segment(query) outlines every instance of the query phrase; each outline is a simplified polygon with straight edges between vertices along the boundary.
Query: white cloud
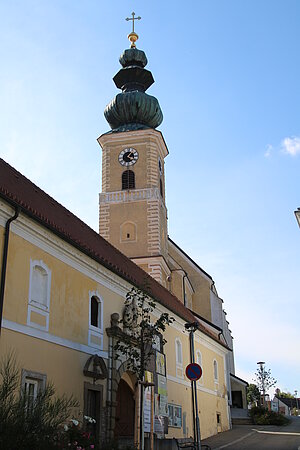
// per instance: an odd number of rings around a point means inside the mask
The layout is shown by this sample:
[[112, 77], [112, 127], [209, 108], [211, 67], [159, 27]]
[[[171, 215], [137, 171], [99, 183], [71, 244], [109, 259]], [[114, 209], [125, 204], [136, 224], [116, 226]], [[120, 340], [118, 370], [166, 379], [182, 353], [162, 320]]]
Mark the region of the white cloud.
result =
[[300, 154], [300, 137], [294, 136], [292, 137], [288, 137], [284, 138], [281, 144], [281, 147], [283, 152], [292, 156], [297, 156], [295, 155]]
[[266, 147], [266, 149], [264, 155], [266, 158], [270, 157], [273, 149], [273, 146], [270, 144], [269, 143]]

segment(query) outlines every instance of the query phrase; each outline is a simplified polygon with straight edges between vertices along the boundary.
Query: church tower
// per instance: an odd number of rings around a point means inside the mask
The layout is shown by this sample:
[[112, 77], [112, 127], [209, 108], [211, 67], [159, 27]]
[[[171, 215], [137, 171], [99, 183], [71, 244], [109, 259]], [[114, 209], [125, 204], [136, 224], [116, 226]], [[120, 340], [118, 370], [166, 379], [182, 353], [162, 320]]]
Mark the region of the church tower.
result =
[[161, 132], [156, 130], [163, 120], [163, 116], [158, 101], [155, 97], [146, 94], [146, 90], [154, 83], [152, 73], [145, 68], [148, 62], [144, 52], [136, 48], [135, 43], [138, 37], [133, 31], [129, 36], [131, 47], [122, 53], [119, 60], [122, 67], [113, 79], [115, 84], [121, 91], [106, 107], [104, 113], [106, 118], [112, 130], [100, 136], [98, 140], [103, 152], [102, 165], [102, 191], [99, 202], [99, 233], [106, 239], [162, 284], [167, 286], [170, 273], [167, 263], [167, 211], [165, 201], [165, 183], [164, 160], [168, 154], [168, 150]]

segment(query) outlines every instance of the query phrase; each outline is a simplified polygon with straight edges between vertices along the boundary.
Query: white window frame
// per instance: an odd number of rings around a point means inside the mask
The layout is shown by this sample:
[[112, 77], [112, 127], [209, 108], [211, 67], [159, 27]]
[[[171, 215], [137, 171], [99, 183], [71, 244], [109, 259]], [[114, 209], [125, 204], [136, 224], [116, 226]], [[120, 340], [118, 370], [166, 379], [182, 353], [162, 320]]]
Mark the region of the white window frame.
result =
[[[51, 271], [47, 265], [41, 260], [34, 260], [30, 259], [30, 270], [29, 283], [28, 304], [27, 321], [27, 325], [45, 331], [49, 331], [49, 319], [50, 303], [51, 281]], [[32, 282], [33, 272], [35, 267], [39, 267], [43, 269], [46, 273], [47, 278], [46, 299], [46, 305], [43, 304], [31, 299], [32, 293]], [[43, 326], [31, 321], [31, 313], [34, 312], [45, 317], [47, 325]]]
[[[89, 291], [89, 317], [88, 342], [89, 346], [99, 349], [103, 349], [103, 300], [98, 291], [97, 290], [95, 291]], [[92, 296], [96, 298], [98, 302], [98, 315], [99, 316], [99, 311], [100, 309], [100, 317], [99, 317], [98, 317], [99, 326], [100, 327], [96, 327], [92, 325], [91, 324], [91, 304]], [[100, 344], [95, 344], [97, 343], [93, 342], [93, 337], [99, 340]]]
[[202, 370], [202, 374], [201, 377], [198, 382], [201, 384], [205, 383], [204, 382], [203, 377], [203, 369], [202, 354], [200, 350], [197, 350], [196, 353], [196, 363], [199, 364]]
[[218, 363], [216, 359], [214, 359], [213, 362], [213, 373], [214, 381], [217, 385], [219, 382], [219, 374]]
[[[175, 339], [175, 347], [176, 365], [176, 377], [180, 378], [184, 378], [183, 373], [183, 357], [182, 344], [181, 340], [177, 337]], [[180, 355], [179, 352], [179, 347], [180, 349]]]
[[45, 374], [40, 373], [24, 369], [22, 369], [21, 376], [21, 389], [24, 394], [26, 394], [26, 384], [30, 384], [34, 385], [34, 394], [33, 401], [35, 400], [39, 392], [45, 390], [47, 377]]

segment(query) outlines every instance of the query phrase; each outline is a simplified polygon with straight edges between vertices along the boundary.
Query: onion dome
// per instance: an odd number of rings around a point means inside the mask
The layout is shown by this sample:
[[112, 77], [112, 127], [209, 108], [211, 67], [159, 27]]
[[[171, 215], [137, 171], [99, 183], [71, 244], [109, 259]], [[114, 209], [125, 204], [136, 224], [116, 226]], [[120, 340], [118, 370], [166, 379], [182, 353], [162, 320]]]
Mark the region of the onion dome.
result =
[[145, 92], [154, 82], [152, 73], [145, 68], [148, 62], [145, 53], [135, 47], [131, 47], [122, 53], [119, 60], [122, 67], [113, 79], [116, 87], [122, 90], [105, 108], [104, 113], [106, 119], [114, 132], [121, 131], [134, 130], [158, 127], [164, 118], [158, 102], [156, 98], [145, 93]]

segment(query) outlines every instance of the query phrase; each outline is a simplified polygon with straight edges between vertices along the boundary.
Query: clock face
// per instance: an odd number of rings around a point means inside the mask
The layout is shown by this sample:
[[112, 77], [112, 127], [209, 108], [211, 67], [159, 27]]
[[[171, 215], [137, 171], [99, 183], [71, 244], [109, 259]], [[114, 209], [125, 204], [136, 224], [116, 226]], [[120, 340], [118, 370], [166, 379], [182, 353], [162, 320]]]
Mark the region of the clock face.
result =
[[119, 157], [118, 159], [120, 164], [124, 166], [129, 166], [134, 165], [137, 161], [139, 156], [137, 151], [133, 148], [126, 148], [120, 152]]

